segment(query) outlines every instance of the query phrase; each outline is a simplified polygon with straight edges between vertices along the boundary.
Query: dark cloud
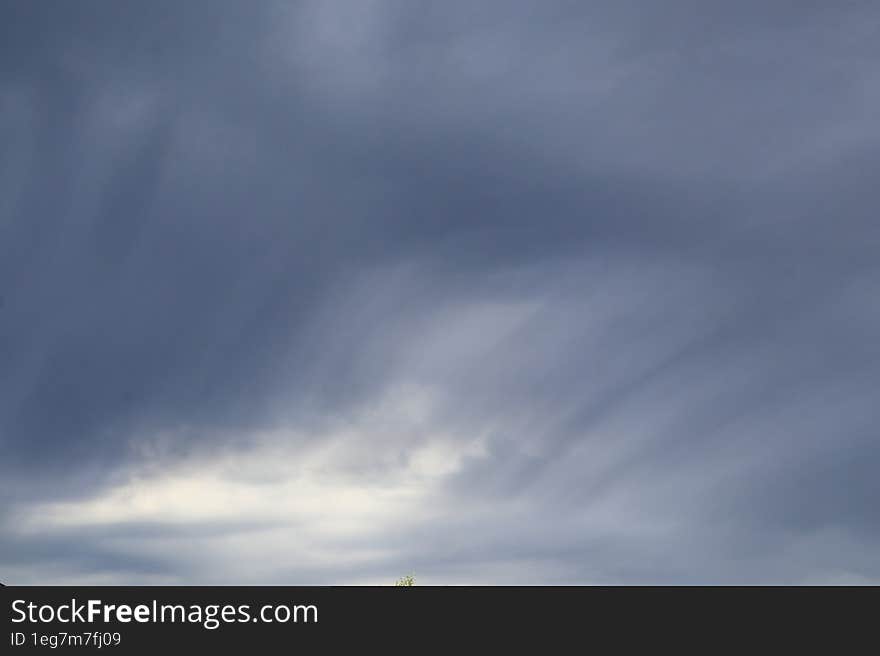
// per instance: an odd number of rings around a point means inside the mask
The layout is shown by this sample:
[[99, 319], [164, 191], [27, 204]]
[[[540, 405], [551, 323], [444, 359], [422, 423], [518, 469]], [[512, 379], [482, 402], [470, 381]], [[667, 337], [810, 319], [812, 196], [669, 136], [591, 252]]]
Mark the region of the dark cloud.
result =
[[[873, 179], [880, 162], [878, 11], [872, 3], [690, 2], [417, 3], [379, 0], [367, 2], [238, 3], [80, 2], [46, 10], [24, 1], [6, 4], [0, 24], [0, 420], [0, 493], [9, 500], [0, 565], [31, 581], [40, 562], [57, 562], [57, 576], [153, 576], [181, 581], [218, 580], [192, 559], [173, 557], [168, 547], [185, 537], [140, 506], [126, 519], [114, 491], [195, 481], [228, 449], [243, 456], [281, 445], [292, 460], [340, 440], [347, 446], [314, 474], [320, 487], [338, 475], [373, 499], [373, 482], [454, 465], [419, 485], [432, 509], [423, 517], [383, 517], [385, 529], [354, 538], [315, 532], [309, 545], [332, 543], [339, 560], [306, 566], [278, 565], [277, 576], [317, 582], [393, 577], [411, 566], [438, 581], [785, 582], [877, 579], [876, 441], [880, 270], [879, 193]], [[261, 539], [229, 519], [216, 519], [205, 546]], [[74, 503], [82, 525], [34, 527], [40, 508]], [[271, 581], [275, 572], [231, 570], [230, 577]]]

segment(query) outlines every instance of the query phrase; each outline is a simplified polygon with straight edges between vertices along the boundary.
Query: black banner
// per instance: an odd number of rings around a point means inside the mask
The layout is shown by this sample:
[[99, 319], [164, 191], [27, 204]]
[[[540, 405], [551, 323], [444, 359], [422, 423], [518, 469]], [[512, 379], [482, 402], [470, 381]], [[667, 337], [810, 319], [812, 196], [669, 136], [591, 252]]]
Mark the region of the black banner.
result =
[[467, 646], [579, 645], [585, 648], [599, 640], [618, 646], [732, 645], [754, 647], [802, 641], [838, 650], [845, 644], [872, 639], [878, 589], [817, 588], [419, 587], [9, 587], [0, 589], [4, 608], [4, 653], [17, 654], [63, 650], [79, 653], [140, 654], [262, 650], [258, 653], [351, 646], [406, 652], [440, 646], [463, 648]]

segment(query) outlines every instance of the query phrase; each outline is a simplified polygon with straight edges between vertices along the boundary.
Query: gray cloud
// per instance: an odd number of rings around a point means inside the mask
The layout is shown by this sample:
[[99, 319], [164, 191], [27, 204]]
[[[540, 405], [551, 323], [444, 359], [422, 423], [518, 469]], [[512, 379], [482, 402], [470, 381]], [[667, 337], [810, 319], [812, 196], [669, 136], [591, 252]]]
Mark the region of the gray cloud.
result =
[[[8, 5], [0, 45], [0, 373], [0, 492], [7, 501], [0, 523], [0, 565], [8, 581], [370, 582], [413, 570], [433, 582], [858, 582], [879, 580], [876, 406], [880, 356], [878, 192], [872, 174], [880, 166], [878, 12], [872, 3], [678, 2], [424, 3], [379, 1], [263, 4], [81, 2], [49, 13], [23, 1]], [[260, 561], [227, 567], [233, 546]], [[277, 540], [290, 541], [291, 561], [271, 551]], [[286, 515], [260, 505], [281, 495]], [[209, 498], [230, 494], [226, 512]]]

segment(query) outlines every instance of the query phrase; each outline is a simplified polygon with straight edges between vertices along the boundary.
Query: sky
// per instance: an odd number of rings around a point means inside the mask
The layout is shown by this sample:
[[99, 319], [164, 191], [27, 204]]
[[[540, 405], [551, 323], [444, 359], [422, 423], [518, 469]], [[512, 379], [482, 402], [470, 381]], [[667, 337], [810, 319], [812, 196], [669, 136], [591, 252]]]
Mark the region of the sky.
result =
[[0, 580], [8, 584], [388, 584], [410, 572], [423, 584], [880, 584], [880, 4], [866, 1], [520, 0], [94, 1], [59, 3], [5, 0], [0, 9]]

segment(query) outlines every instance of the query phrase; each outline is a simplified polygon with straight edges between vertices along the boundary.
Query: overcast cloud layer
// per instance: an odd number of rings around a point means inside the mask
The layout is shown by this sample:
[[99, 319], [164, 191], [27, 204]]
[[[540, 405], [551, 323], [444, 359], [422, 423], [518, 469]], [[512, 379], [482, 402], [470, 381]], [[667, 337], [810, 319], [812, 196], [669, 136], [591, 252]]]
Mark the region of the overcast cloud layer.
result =
[[412, 571], [420, 583], [879, 583], [880, 579], [880, 7], [877, 2], [626, 0], [571, 1], [373, 0], [286, 2], [12, 2], [0, 8], [0, 576], [5, 583], [387, 583]]

